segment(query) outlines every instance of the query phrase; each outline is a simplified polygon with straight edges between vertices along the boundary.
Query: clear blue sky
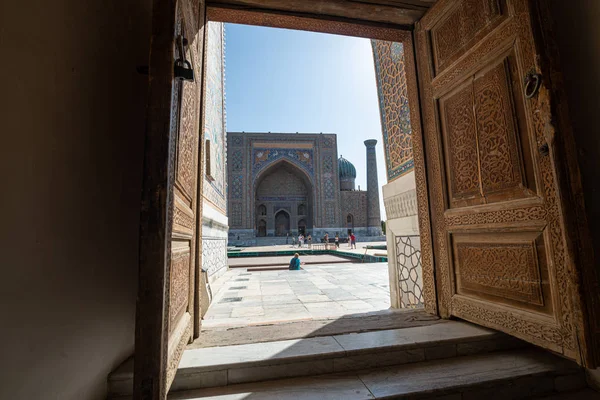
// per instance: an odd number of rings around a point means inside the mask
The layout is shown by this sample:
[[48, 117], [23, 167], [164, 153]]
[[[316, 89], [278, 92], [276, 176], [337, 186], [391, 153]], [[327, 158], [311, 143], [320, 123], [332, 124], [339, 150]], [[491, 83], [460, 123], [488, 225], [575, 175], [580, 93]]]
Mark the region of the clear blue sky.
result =
[[[366, 189], [366, 152], [363, 142], [367, 139], [377, 139], [378, 177], [380, 187], [387, 183], [373, 58], [370, 40], [366, 39], [308, 32], [230, 24], [226, 24], [226, 99], [228, 131], [265, 132], [338, 133], [338, 154], [351, 161], [357, 168], [357, 183], [362, 189]], [[381, 214], [385, 220], [385, 213], [380, 189]]]

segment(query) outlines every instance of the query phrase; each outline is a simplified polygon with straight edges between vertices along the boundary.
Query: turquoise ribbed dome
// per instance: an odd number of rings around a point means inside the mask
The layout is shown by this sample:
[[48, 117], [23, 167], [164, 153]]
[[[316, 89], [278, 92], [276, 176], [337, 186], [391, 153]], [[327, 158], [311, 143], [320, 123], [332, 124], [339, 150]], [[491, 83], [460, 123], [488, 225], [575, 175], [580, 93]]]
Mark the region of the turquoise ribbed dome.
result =
[[353, 164], [349, 161], [342, 157], [340, 157], [338, 161], [338, 163], [339, 175], [340, 179], [347, 178], [356, 178], [356, 170]]

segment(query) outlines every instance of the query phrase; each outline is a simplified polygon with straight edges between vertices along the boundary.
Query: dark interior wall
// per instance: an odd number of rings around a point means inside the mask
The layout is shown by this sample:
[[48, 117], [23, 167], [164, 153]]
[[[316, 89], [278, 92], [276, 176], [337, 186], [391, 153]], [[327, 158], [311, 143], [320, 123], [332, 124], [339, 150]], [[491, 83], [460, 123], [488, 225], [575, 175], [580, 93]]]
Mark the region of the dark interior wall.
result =
[[600, 72], [600, 6], [600, 0], [565, 1], [561, 0], [551, 0], [552, 9], [557, 29], [557, 37], [569, 104], [569, 109], [574, 131], [582, 176], [586, 206], [594, 234], [595, 248], [600, 250], [600, 226], [596, 223], [600, 222]]
[[[550, 4], [554, 17], [563, 73], [566, 85], [570, 115], [575, 136], [582, 179], [585, 203], [588, 220], [591, 230], [596, 266], [597, 276], [600, 276], [600, 125], [600, 23], [600, 0], [581, 0], [575, 1], [551, 0]], [[596, 385], [600, 386], [600, 370], [590, 371], [590, 377], [596, 379]], [[594, 295], [600, 296], [599, 292]]]
[[46, 2], [3, 1], [0, 5], [0, 113], [2, 190], [0, 204], [2, 238], [0, 292], [2, 327], [0, 331], [0, 351], [3, 367], [0, 376], [0, 399], [100, 399], [105, 397], [107, 373], [133, 353], [138, 254], [138, 236], [147, 78], [136, 73], [136, 65], [147, 65], [149, 49], [151, 0], [57, 0]]

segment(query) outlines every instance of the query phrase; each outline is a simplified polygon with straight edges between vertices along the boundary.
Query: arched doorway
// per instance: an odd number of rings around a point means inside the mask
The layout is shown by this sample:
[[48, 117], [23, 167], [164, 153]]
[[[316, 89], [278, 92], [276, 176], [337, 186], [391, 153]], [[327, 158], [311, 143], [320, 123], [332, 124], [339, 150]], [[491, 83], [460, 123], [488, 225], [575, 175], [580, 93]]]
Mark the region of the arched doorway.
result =
[[286, 211], [282, 210], [275, 214], [275, 236], [285, 236], [289, 233], [290, 229], [290, 216]]
[[346, 218], [347, 230], [348, 235], [350, 235], [353, 231], [354, 226], [352, 214], [348, 214]]
[[298, 232], [303, 235], [306, 235], [306, 221], [303, 219], [302, 219], [298, 221]]
[[266, 237], [267, 234], [266, 229], [266, 221], [262, 219], [261, 219], [258, 224], [257, 231], [257, 236], [260, 237]]

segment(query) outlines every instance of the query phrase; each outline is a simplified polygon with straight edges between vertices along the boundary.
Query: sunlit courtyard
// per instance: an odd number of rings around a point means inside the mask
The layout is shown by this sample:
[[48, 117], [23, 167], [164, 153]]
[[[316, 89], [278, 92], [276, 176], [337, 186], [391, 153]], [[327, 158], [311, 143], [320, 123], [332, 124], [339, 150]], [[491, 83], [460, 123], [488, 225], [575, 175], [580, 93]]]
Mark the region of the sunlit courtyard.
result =
[[[231, 269], [219, 279], [214, 298], [203, 322], [203, 329], [222, 327], [236, 327], [315, 319], [334, 319], [353, 314], [374, 312], [388, 309], [390, 305], [389, 280], [387, 263], [348, 263], [302, 265], [302, 269], [297, 271], [282, 270], [268, 271], [254, 271], [244, 268]], [[270, 257], [261, 257], [265, 264], [269, 263]]]

